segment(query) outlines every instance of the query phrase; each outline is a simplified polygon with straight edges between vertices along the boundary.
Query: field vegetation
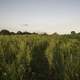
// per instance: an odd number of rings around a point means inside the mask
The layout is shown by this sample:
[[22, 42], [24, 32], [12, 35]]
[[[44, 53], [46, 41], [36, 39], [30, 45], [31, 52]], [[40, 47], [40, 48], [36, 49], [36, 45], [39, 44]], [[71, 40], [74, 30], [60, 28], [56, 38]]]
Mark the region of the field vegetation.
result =
[[76, 33], [73, 31], [72, 30], [71, 34], [64, 35], [54, 34], [50, 35], [46, 34], [28, 33], [22, 34], [21, 32], [15, 33], [11, 33], [6, 31], [6, 30], [2, 30], [4, 31], [0, 32], [0, 80], [80, 80], [80, 33]]

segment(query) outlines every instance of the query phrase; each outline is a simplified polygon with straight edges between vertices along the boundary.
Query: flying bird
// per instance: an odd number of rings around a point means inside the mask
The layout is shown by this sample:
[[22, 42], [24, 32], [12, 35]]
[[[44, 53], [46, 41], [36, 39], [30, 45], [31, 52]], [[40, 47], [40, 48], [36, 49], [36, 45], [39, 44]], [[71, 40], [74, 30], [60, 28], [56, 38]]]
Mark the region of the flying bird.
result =
[[22, 24], [21, 26], [21, 24], [18, 26], [23, 27], [27, 27], [29, 25], [27, 24]]
[[23, 26], [28, 26], [28, 24], [23, 24]]

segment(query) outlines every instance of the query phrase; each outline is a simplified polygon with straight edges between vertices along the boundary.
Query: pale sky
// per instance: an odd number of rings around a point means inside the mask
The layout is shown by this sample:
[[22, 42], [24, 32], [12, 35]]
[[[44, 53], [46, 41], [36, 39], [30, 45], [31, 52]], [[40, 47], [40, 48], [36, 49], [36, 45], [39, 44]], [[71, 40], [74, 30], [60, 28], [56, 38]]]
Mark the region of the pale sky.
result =
[[[61, 33], [68, 33], [73, 30], [77, 31], [78, 33], [80, 30], [80, 0], [0, 0], [0, 30], [3, 29], [8, 29], [12, 31], [17, 31], [19, 30], [24, 31], [28, 31], [45, 32], [52, 33], [56, 32]], [[26, 27], [25, 24], [28, 24]]]

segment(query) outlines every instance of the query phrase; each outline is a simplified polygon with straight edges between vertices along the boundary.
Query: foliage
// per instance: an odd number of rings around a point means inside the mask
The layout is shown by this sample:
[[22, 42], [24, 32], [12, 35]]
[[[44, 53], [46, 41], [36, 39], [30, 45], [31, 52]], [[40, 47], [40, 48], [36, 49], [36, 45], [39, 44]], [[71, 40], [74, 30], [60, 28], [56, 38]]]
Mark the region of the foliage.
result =
[[79, 80], [80, 78], [80, 36], [79, 34], [63, 35], [41, 35], [37, 34], [25, 35], [21, 35], [20, 36], [21, 32], [18, 32], [19, 35], [0, 35], [0, 80]]

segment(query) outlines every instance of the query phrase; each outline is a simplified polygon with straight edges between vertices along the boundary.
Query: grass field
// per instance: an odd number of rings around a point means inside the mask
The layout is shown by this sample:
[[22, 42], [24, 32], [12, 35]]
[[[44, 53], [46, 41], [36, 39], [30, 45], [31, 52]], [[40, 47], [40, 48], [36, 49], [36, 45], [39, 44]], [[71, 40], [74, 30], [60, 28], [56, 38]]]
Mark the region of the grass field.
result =
[[0, 35], [0, 80], [80, 80], [80, 35], [78, 34], [74, 34], [76, 35]]

